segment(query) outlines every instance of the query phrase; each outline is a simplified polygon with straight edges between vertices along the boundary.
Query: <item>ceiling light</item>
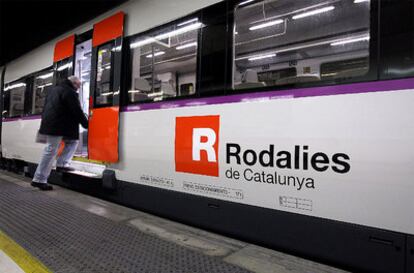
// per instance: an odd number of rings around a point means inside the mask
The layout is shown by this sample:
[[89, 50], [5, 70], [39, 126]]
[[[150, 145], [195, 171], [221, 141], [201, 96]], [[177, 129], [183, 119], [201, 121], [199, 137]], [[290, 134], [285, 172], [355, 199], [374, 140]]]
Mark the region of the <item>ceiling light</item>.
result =
[[321, 8], [299, 14], [292, 17], [292, 19], [298, 19], [306, 17], [311, 16], [322, 13], [333, 10], [336, 7], [332, 6], [328, 6], [328, 7]]
[[52, 83], [48, 83], [44, 85], [37, 86], [37, 88], [42, 88], [53, 85]]
[[130, 48], [132, 49], [146, 45], [152, 43], [156, 41], [154, 38], [151, 37], [131, 44], [130, 43]]
[[164, 51], [160, 51], [156, 52], [153, 54], [146, 55], [147, 58], [152, 58], [153, 56], [156, 57], [162, 55], [166, 54], [165, 53]]
[[252, 2], [255, 0], [248, 0], [244, 1], [240, 3], [239, 2], [239, 6], [241, 6]]
[[16, 83], [18, 84], [9, 85], [8, 87], [4, 88], [4, 91], [6, 91], [10, 89], [18, 88], [19, 87], [23, 87], [27, 85], [24, 83]]
[[193, 22], [198, 21], [198, 18], [194, 18], [192, 19], [191, 19], [187, 21], [181, 23], [176, 26], [180, 26], [188, 24]]
[[249, 58], [248, 59], [249, 61], [253, 61], [267, 58], [275, 57], [277, 55], [275, 54], [265, 54], [267, 55], [262, 55]]
[[334, 46], [343, 45], [356, 42], [363, 41], [369, 41], [370, 37], [371, 36], [363, 36], [365, 37], [351, 38], [345, 39], [335, 42], [334, 42], [329, 45]]
[[[181, 34], [200, 28], [203, 24], [199, 22], [196, 23], [190, 24], [172, 31], [160, 34], [154, 37], [149, 37], [143, 40], [138, 41], [130, 44], [130, 48], [132, 49], [156, 42], [158, 40], [160, 40], [168, 38], [172, 36]], [[185, 24], [190, 23], [189, 21]]]
[[121, 46], [116, 46], [118, 47], [113, 47], [111, 50], [111, 51], [116, 52], [120, 52], [121, 50]]
[[175, 30], [155, 36], [155, 39], [160, 40], [168, 38], [172, 36], [173, 36], [185, 33], [199, 28], [202, 26], [202, 23], [198, 22], [193, 24], [187, 25], [185, 27], [179, 28]]
[[45, 79], [49, 78], [53, 76], [53, 72], [45, 74], [44, 74], [37, 77], [37, 78], [41, 79]]
[[280, 19], [272, 21], [271, 21], [257, 25], [250, 27], [249, 30], [255, 30], [265, 28], [271, 26], [280, 24], [284, 22], [284, 20]]
[[148, 97], [152, 97], [161, 96], [165, 93], [162, 91], [158, 92], [150, 93], [149, 92]]
[[197, 46], [197, 42], [191, 42], [193, 43], [189, 43], [182, 45], [176, 47], [176, 50], [179, 50], [191, 47]]
[[72, 64], [71, 63], [67, 63], [67, 64], [61, 66], [56, 69], [59, 71], [61, 71], [66, 69], [72, 66]]
[[368, 2], [371, 0], [354, 0], [354, 3], [360, 3], [364, 2]]

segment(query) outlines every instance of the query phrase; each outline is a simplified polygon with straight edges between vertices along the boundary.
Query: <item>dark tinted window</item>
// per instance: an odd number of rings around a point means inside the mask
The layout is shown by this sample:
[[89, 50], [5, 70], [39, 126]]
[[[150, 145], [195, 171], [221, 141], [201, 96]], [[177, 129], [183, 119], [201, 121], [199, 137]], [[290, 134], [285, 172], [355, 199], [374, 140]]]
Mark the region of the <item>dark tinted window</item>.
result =
[[228, 6], [231, 1], [224, 1], [208, 7], [202, 10], [202, 19], [203, 27], [201, 31], [201, 45], [199, 50], [198, 77], [198, 83], [199, 89], [197, 90], [200, 96], [210, 96], [223, 95], [227, 89], [231, 88], [232, 69], [232, 60], [228, 57], [232, 55], [232, 42], [232, 34], [229, 30], [229, 24], [232, 25], [232, 11], [228, 12]]
[[382, 79], [387, 79], [409, 77], [414, 76], [414, 0], [399, 0], [397, 1], [381, 1], [381, 16], [380, 14], [381, 24], [380, 28], [381, 32], [381, 47], [380, 60], [381, 64], [380, 75]]

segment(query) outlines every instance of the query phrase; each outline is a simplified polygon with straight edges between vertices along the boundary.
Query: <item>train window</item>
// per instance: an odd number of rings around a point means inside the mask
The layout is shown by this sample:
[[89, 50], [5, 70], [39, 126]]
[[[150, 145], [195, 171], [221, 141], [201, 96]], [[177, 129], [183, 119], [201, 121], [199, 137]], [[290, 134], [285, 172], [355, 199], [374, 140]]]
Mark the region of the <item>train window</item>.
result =
[[62, 81], [66, 79], [71, 75], [72, 75], [73, 62], [72, 58], [68, 58], [58, 62], [56, 68], [56, 83], [58, 84], [62, 82]]
[[200, 47], [198, 51], [197, 78], [198, 82], [197, 85], [198, 89], [197, 92], [200, 97], [207, 97], [224, 95], [231, 84], [232, 70], [232, 61], [229, 57], [232, 50], [231, 46], [233, 37], [229, 31], [229, 25], [233, 25], [228, 18], [233, 18], [233, 11], [228, 9], [229, 1], [221, 1], [202, 10], [200, 16], [202, 19], [203, 26], [200, 37]]
[[[24, 99], [25, 97], [26, 85], [25, 81], [18, 81], [6, 85], [4, 89], [5, 95], [6, 100], [8, 100], [8, 107], [3, 109], [9, 112], [3, 112], [4, 117], [18, 117], [23, 115], [24, 111]], [[5, 103], [4, 107], [6, 107], [7, 103]]]
[[34, 76], [33, 91], [33, 97], [32, 101], [31, 110], [30, 109], [31, 114], [41, 114], [43, 111], [44, 106], [48, 90], [53, 84], [53, 70], [46, 70]]
[[381, 60], [380, 67], [380, 79], [392, 79], [410, 77], [414, 77], [414, 1], [410, 0], [402, 0], [398, 1], [381, 1], [380, 17], [381, 41], [381, 49], [379, 59]]
[[97, 62], [95, 100], [95, 104], [98, 106], [108, 105], [112, 105], [114, 93], [113, 88], [113, 69], [111, 68], [113, 61], [113, 56], [112, 51], [114, 46], [113, 43], [111, 43], [100, 46], [97, 51], [98, 53]]
[[326, 79], [350, 78], [366, 74], [369, 69], [370, 11], [370, 1], [356, 0], [317, 0], [303, 1], [281, 0], [268, 0], [266, 1], [243, 1], [235, 7], [234, 18], [234, 58], [233, 85], [234, 89], [240, 89], [318, 81]]
[[3, 118], [7, 118], [11, 115], [9, 115], [10, 103], [10, 93], [5, 91], [3, 93], [3, 107], [2, 116]]
[[159, 30], [150, 32], [146, 35], [141, 35], [132, 40], [130, 44], [131, 51], [132, 65], [131, 87], [128, 93], [128, 99], [130, 103], [149, 101], [159, 101], [168, 98], [191, 95], [195, 94], [198, 38], [199, 31], [202, 26], [198, 19], [194, 17], [170, 25]]

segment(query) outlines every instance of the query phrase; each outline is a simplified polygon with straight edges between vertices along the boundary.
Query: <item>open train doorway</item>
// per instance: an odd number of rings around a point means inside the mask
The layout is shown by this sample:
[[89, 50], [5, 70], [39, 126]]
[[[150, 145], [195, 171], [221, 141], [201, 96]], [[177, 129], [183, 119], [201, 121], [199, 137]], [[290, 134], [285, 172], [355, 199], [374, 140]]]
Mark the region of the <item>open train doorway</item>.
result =
[[[79, 95], [79, 98], [82, 109], [86, 116], [90, 115], [89, 114], [90, 87], [91, 69], [92, 43], [91, 39], [76, 45], [75, 66], [74, 75], [78, 77], [81, 81], [81, 86], [78, 91]], [[88, 158], [88, 130], [80, 126], [79, 143], [75, 156], [83, 157]]]

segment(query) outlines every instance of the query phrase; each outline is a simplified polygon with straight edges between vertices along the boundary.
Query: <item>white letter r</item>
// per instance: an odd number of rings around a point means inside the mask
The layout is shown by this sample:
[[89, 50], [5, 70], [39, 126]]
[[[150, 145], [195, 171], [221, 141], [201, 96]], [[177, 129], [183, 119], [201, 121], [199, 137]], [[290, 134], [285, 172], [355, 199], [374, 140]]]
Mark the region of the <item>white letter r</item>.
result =
[[[216, 156], [215, 152], [214, 147], [213, 147], [216, 141], [216, 135], [214, 130], [210, 128], [194, 128], [193, 130], [193, 134], [192, 141], [193, 139], [192, 148], [192, 159], [195, 161], [200, 161], [200, 158], [201, 150], [205, 150], [207, 153], [207, 158], [209, 162], [216, 162]], [[201, 142], [201, 139], [203, 136], [207, 138], [207, 142]]]

